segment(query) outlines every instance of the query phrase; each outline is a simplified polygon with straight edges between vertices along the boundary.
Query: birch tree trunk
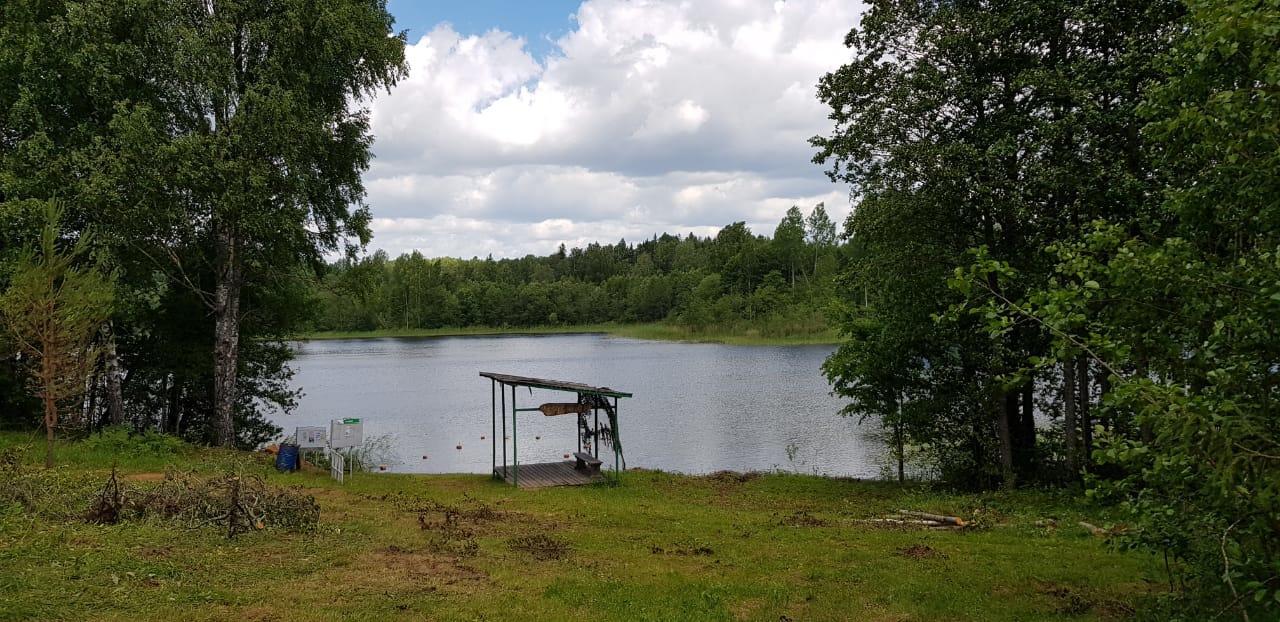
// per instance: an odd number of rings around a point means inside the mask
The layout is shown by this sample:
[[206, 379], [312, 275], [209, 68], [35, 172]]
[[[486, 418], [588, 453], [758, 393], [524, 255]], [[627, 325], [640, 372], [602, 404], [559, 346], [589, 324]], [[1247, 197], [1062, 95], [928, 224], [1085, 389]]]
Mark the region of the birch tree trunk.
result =
[[223, 447], [233, 447], [235, 442], [234, 417], [238, 372], [242, 270], [238, 236], [232, 227], [224, 223], [218, 226], [217, 238], [219, 263], [214, 296], [215, 331], [214, 375], [215, 439], [216, 444]]
[[106, 401], [108, 419], [112, 425], [120, 425], [124, 423], [124, 411], [121, 380], [122, 370], [119, 361], [112, 323], [108, 322], [102, 329], [104, 340], [104, 353], [103, 364], [105, 375]]

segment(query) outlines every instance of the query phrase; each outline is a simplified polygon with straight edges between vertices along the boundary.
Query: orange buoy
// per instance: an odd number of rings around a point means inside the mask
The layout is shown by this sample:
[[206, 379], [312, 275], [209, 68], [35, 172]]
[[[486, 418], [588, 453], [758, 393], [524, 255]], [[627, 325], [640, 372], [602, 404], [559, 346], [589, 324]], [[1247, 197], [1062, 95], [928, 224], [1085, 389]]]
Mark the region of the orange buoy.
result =
[[480, 438], [480, 440], [486, 440], [486, 436], [482, 435]]
[[541, 437], [539, 436], [535, 436], [535, 440], [540, 440]]
[[427, 455], [423, 455], [422, 458], [423, 460], [427, 460], [428, 458], [428, 456]]
[[459, 443], [456, 447], [457, 450], [461, 450], [462, 449], [462, 445], [460, 444]]
[[563, 458], [567, 459], [571, 456], [570, 455], [569, 453], [565, 453], [564, 455], [563, 453]]

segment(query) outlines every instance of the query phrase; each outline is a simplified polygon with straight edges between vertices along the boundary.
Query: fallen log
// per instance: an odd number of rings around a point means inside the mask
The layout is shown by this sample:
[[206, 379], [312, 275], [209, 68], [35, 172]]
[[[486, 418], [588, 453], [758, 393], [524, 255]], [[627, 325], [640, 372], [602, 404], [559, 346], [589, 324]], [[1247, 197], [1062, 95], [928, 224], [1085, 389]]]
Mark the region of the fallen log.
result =
[[941, 515], [918, 511], [902, 510], [898, 510], [898, 514], [906, 516], [916, 517], [921, 519], [930, 520], [950, 525], [962, 527], [966, 525], [966, 521], [959, 517]]
[[934, 527], [937, 526], [948, 526], [938, 521], [923, 519], [882, 518], [874, 518], [860, 520], [855, 522], [868, 523], [877, 523]]

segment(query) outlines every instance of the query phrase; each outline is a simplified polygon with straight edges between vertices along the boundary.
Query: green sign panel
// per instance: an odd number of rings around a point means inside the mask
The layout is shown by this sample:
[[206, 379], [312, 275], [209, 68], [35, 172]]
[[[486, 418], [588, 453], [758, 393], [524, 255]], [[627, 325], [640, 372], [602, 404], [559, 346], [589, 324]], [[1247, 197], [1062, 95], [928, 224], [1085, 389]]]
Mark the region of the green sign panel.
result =
[[358, 418], [344, 418], [342, 421], [343, 424], [354, 424], [359, 423], [362, 421]]

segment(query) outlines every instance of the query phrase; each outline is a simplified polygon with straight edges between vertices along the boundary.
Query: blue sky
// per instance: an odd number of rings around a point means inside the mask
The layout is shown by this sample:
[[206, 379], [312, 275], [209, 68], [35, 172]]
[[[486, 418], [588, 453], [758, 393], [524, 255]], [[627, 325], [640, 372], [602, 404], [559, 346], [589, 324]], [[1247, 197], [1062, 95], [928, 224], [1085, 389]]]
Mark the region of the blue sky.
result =
[[527, 44], [526, 48], [537, 58], [541, 59], [553, 49], [551, 41], [567, 33], [573, 27], [572, 16], [580, 4], [579, 0], [390, 0], [388, 9], [396, 17], [396, 30], [409, 30], [409, 42], [415, 42], [441, 22], [448, 22], [461, 35], [480, 35], [492, 29], [499, 29], [524, 38]]

